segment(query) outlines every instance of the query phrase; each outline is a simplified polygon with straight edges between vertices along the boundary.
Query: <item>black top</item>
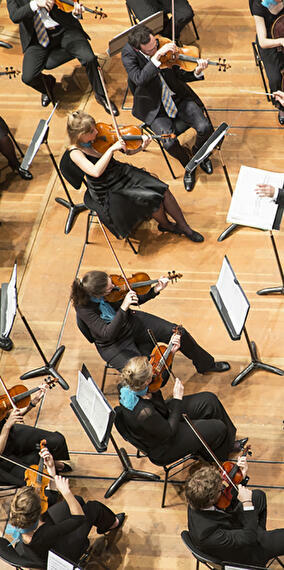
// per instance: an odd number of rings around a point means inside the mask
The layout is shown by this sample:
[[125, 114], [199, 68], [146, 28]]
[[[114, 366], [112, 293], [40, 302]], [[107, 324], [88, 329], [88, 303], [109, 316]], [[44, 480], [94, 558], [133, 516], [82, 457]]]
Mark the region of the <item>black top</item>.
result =
[[284, 15], [284, 6], [282, 9], [278, 14], [273, 14], [269, 11], [270, 10], [262, 5], [260, 0], [253, 0], [251, 7], [251, 11], [253, 15], [257, 15], [258, 16], [263, 17], [265, 24], [267, 32], [267, 36], [268, 38], [272, 38], [271, 31], [272, 26], [274, 22], [279, 16]]

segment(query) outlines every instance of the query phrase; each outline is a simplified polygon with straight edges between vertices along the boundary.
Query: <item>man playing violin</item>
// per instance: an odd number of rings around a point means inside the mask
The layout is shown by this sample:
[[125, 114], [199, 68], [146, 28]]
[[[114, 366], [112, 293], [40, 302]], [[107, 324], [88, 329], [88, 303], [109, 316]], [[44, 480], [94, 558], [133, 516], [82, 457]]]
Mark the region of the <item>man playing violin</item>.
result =
[[[194, 72], [182, 70], [176, 65], [170, 68], [161, 69], [161, 58], [170, 52], [176, 52], [177, 48], [175, 44], [170, 42], [159, 48], [159, 40], [153, 36], [150, 29], [142, 25], [133, 29], [128, 36], [128, 42], [122, 50], [122, 61], [127, 72], [130, 88], [134, 95], [134, 102], [132, 111], [133, 115], [147, 124], [156, 134], [171, 133], [177, 128], [180, 133], [193, 126], [196, 131], [196, 140], [191, 152], [195, 153], [204, 144], [213, 131], [212, 125], [204, 113], [204, 106], [201, 100], [186, 83], [190, 81], [196, 81], [204, 79], [203, 72], [208, 66], [208, 61], [199, 59]], [[175, 139], [165, 139], [164, 148], [185, 167], [190, 159], [189, 149], [181, 145], [176, 137]], [[184, 186], [187, 191], [193, 190], [195, 183], [195, 171], [191, 173], [185, 171], [184, 180]], [[199, 165], [208, 174], [213, 173], [211, 160], [207, 158]]]
[[[90, 342], [94, 342], [102, 358], [116, 369], [121, 370], [130, 357], [143, 355], [149, 357], [153, 348], [153, 344], [146, 330], [151, 329], [159, 342], [168, 343], [176, 325], [149, 313], [142, 311], [133, 311], [130, 307], [137, 304], [141, 305], [157, 296], [168, 284], [169, 280], [165, 277], [161, 277], [156, 285], [143, 295], [137, 295], [134, 290], [129, 291], [121, 302], [109, 303], [105, 298], [114, 288], [111, 278], [106, 272], [98, 271], [90, 271], [81, 279], [75, 279], [72, 285], [71, 298], [77, 314], [77, 321], [80, 329]], [[212, 372], [222, 372], [230, 369], [230, 365], [226, 362], [215, 362], [213, 357], [198, 344], [185, 328], [181, 327], [181, 352], [188, 358], [192, 360], [194, 365], [199, 373]]]
[[[66, 56], [71, 56], [78, 59], [85, 68], [91, 85], [98, 103], [104, 106], [105, 110], [110, 113], [98, 71], [98, 62], [89, 42], [89, 37], [82, 27], [78, 20], [82, 15], [84, 8], [80, 3], [75, 3], [73, 13], [65, 12], [57, 7], [56, 0], [7, 0], [7, 6], [11, 20], [20, 25], [20, 36], [24, 55], [23, 64], [22, 81], [42, 94], [42, 105], [47, 106], [54, 97], [53, 91], [57, 80], [51, 75], [43, 75], [42, 71], [45, 67], [48, 59], [52, 59], [52, 52], [60, 48], [66, 52]], [[59, 56], [55, 54], [52, 64], [56, 67], [63, 60], [56, 62]], [[118, 115], [118, 111], [114, 103], [111, 103], [115, 115]]]
[[[238, 563], [263, 566], [272, 558], [284, 554], [284, 528], [267, 531], [266, 527], [267, 509], [265, 492], [258, 490], [251, 490], [241, 484], [238, 487], [238, 494], [231, 504], [225, 511], [215, 506], [221, 494], [223, 483], [220, 472], [215, 466], [204, 466], [189, 475], [186, 485], [186, 495], [188, 503], [188, 527], [191, 539], [195, 546], [204, 554], [229, 563]], [[238, 464], [245, 479], [247, 474], [248, 466], [246, 458], [243, 456], [238, 458]]]

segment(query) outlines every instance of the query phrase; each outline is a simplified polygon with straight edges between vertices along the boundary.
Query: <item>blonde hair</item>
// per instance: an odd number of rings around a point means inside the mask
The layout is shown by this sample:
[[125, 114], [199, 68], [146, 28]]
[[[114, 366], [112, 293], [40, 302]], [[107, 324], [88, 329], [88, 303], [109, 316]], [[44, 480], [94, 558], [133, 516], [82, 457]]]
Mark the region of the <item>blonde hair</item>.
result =
[[33, 525], [39, 520], [41, 509], [40, 497], [36, 491], [32, 486], [28, 486], [22, 488], [18, 490], [12, 501], [11, 505], [10, 516], [10, 523], [17, 528], [21, 528], [25, 529], [29, 528]]
[[76, 144], [81, 135], [88, 133], [95, 127], [96, 123], [93, 117], [81, 110], [78, 110], [73, 112], [68, 115], [67, 124], [67, 132], [71, 143]]
[[139, 357], [134, 357], [129, 360], [123, 369], [121, 374], [122, 384], [129, 386], [132, 390], [137, 391], [141, 389], [153, 374], [152, 366], [146, 356], [137, 356]]

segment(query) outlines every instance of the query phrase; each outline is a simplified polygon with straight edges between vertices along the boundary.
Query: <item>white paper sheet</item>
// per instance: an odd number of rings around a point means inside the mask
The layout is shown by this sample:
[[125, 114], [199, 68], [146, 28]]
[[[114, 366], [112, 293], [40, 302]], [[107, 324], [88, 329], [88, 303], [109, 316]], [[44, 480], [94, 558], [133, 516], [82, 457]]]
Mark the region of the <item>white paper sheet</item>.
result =
[[241, 333], [245, 320], [249, 306], [249, 304], [241, 289], [229, 263], [225, 256], [216, 286], [230, 318], [235, 330], [238, 335]]
[[97, 435], [100, 442], [103, 442], [106, 431], [108, 426], [111, 409], [107, 404], [104, 399], [93, 380], [90, 376], [86, 378], [80, 370], [78, 373], [78, 384], [77, 388], [76, 399], [80, 407], [93, 427]]

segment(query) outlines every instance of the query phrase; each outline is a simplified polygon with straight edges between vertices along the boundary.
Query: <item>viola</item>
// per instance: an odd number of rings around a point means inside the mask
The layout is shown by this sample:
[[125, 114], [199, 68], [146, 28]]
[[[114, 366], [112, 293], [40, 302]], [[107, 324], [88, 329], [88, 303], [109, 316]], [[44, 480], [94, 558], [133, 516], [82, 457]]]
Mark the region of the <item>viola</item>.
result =
[[[25, 472], [25, 480], [27, 486], [33, 486], [38, 492], [40, 497], [41, 503], [41, 513], [45, 513], [48, 508], [48, 499], [45, 493], [45, 488], [48, 486], [50, 478], [44, 465], [44, 461], [41, 456], [38, 465], [31, 465]], [[40, 451], [46, 446], [46, 441], [44, 438], [40, 443]]]
[[[95, 140], [92, 144], [93, 148], [98, 152], [102, 154], [116, 142], [117, 142], [118, 138], [116, 131], [112, 125], [106, 124], [101, 122], [96, 124], [96, 128], [98, 132]], [[128, 150], [136, 150], [141, 147], [143, 131], [139, 126], [130, 125], [128, 126], [119, 126], [120, 138], [127, 143], [126, 144]], [[166, 138], [176, 138], [176, 136], [173, 132], [168, 134], [154, 135], [153, 134], [152, 138], [156, 140], [160, 140]]]
[[[185, 46], [181, 47], [177, 47], [177, 51], [175, 52], [170, 51], [168, 52], [160, 58], [161, 64], [161, 68], [166, 67], [170, 67], [174, 65], [177, 65], [186, 71], [193, 71], [199, 58], [199, 49], [195, 46]], [[218, 61], [214, 61], [208, 60], [208, 65], [212, 65], [217, 66], [219, 71], [223, 70], [225, 73], [227, 69], [231, 68], [230, 64], [226, 63], [226, 59], [220, 57]], [[169, 43], [168, 39], [161, 36], [156, 36], [158, 37], [159, 47], [161, 47], [167, 43]]]
[[[20, 409], [25, 407], [29, 404], [31, 400], [30, 395], [40, 390], [40, 387], [36, 387], [28, 391], [24, 385], [16, 385], [7, 391], [11, 399], [5, 394], [0, 396], [0, 421], [4, 419], [9, 413], [12, 408], [12, 402]], [[55, 386], [56, 380], [52, 378], [48, 377], [45, 382], [49, 387], [50, 389]]]
[[[127, 280], [132, 290], [136, 291], [137, 295], [142, 295], [148, 293], [151, 287], [151, 285], [157, 283], [160, 279], [151, 279], [147, 273], [140, 272], [134, 274], [129, 278]], [[124, 298], [128, 291], [128, 287], [125, 282], [124, 277], [117, 275], [110, 275], [111, 280], [115, 288], [108, 294], [103, 298], [109, 302], [115, 302], [119, 301]], [[175, 282], [182, 277], [182, 274], [169, 271], [167, 277], [172, 283]]]
[[[281, 14], [273, 23], [271, 29], [271, 35], [273, 39], [283, 38], [284, 36], [284, 14]], [[282, 46], [277, 46], [277, 51], [284, 53], [284, 47]]]
[[[222, 469], [221, 474], [224, 485], [219, 498], [216, 504], [217, 507], [221, 509], [226, 509], [231, 503], [234, 496], [233, 487], [230, 481], [231, 480], [236, 486], [243, 482], [243, 477], [241, 469], [239, 468], [237, 464], [230, 461], [225, 461], [222, 465]], [[251, 455], [251, 446], [247, 445], [243, 451], [242, 456]], [[229, 476], [229, 483], [228, 480], [228, 475]]]
[[[151, 393], [155, 392], [159, 390], [164, 380], [163, 377], [163, 373], [165, 370], [170, 371], [174, 356], [174, 353], [172, 352], [173, 344], [171, 341], [168, 345], [160, 343], [155, 346], [150, 356], [150, 364], [152, 365], [153, 373], [152, 380], [148, 387], [148, 391]], [[174, 327], [173, 331], [176, 335], [181, 333], [181, 325], [178, 326]]]
[[[74, 9], [74, 4], [73, 0], [55, 0], [55, 3], [59, 9], [65, 12], [70, 12]], [[101, 8], [96, 7], [95, 9], [92, 9], [84, 5], [84, 10], [91, 13], [95, 15], [95, 18], [99, 17], [100, 19], [108, 17], [107, 16], [107, 14], [103, 12]]]

